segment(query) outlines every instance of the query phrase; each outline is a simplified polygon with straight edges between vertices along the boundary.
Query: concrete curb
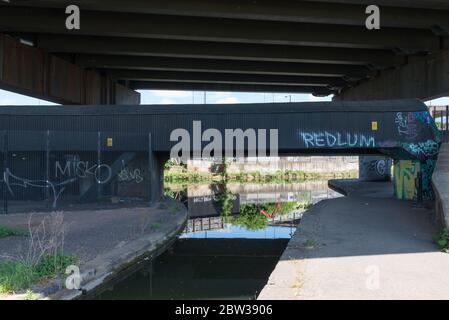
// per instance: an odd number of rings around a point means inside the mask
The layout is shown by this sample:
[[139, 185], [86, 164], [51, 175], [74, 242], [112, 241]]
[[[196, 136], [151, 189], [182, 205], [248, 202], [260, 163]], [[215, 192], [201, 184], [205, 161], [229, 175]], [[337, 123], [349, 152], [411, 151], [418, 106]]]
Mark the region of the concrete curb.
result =
[[185, 206], [174, 200], [165, 198], [164, 203], [169, 205], [175, 202], [179, 205], [176, 220], [174, 225], [172, 224], [169, 230], [162, 230], [148, 234], [114, 249], [105, 254], [101, 255], [81, 266], [81, 279], [81, 288], [78, 290], [71, 290], [65, 289], [54, 294], [47, 298], [51, 300], [66, 300], [81, 299], [83, 295], [89, 294], [106, 285], [120, 274], [139, 262], [146, 260], [152, 260], [167, 250], [176, 240], [179, 235], [184, 229], [186, 225], [188, 217], [187, 210]]

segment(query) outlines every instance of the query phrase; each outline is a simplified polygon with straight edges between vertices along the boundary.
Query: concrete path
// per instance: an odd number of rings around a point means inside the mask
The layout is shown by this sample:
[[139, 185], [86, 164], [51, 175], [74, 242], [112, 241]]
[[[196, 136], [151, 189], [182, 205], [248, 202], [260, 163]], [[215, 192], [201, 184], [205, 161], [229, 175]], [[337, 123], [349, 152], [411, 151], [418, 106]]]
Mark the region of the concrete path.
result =
[[434, 224], [431, 210], [414, 207], [413, 203], [393, 199], [391, 183], [357, 183], [353, 182], [338, 185], [347, 191], [350, 196], [320, 202], [305, 214], [296, 232], [259, 297], [263, 299], [449, 299], [449, 254], [441, 253], [433, 242], [431, 237], [440, 229]]

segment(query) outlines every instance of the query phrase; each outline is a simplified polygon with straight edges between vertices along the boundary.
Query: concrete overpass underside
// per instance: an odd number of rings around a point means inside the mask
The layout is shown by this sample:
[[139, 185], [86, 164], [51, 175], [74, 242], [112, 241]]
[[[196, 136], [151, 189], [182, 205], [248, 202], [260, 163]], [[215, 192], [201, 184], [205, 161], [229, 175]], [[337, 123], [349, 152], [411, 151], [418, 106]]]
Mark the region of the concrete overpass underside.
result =
[[[347, 100], [409, 98], [424, 99], [449, 94], [448, 68], [449, 3], [439, 0], [418, 1], [390, 0], [375, 1], [380, 6], [381, 30], [369, 30], [365, 27], [366, 7], [372, 2], [363, 0], [322, 0], [296, 1], [278, 0], [242, 1], [196, 0], [150, 1], [138, 0], [120, 1], [79, 0], [75, 1], [36, 0], [0, 2], [0, 87], [66, 104], [138, 104], [139, 96], [135, 89], [161, 89], [309, 93], [321, 96], [334, 94], [337, 99]], [[65, 24], [66, 18], [65, 7], [75, 4], [80, 8], [80, 30], [68, 30]]]

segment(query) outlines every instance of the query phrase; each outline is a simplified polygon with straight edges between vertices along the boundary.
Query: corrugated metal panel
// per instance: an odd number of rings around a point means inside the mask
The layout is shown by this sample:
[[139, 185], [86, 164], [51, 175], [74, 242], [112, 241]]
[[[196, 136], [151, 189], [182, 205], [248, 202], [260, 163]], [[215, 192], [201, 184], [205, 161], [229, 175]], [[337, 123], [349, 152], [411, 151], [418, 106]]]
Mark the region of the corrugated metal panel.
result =
[[[374, 149], [365, 142], [372, 138], [376, 143], [392, 141], [396, 143], [435, 140], [431, 127], [423, 122], [417, 122], [416, 130], [418, 135], [411, 140], [407, 140], [399, 132], [395, 121], [397, 112], [412, 112], [428, 110], [425, 105], [415, 100], [377, 102], [297, 104], [260, 104], [221, 106], [214, 105], [123, 107], [12, 107], [0, 108], [0, 125], [6, 129], [16, 131], [61, 131], [67, 133], [55, 135], [54, 143], [59, 142], [61, 146], [69, 141], [85, 150], [92, 150], [94, 144], [88, 136], [83, 140], [77, 137], [77, 133], [102, 132], [114, 136], [117, 142], [113, 150], [127, 150], [145, 148], [148, 135], [151, 131], [153, 138], [154, 150], [168, 152], [176, 142], [170, 142], [170, 134], [174, 129], [181, 128], [187, 129], [192, 137], [192, 121], [201, 121], [203, 131], [209, 128], [218, 129], [224, 137], [225, 129], [279, 129], [279, 148], [281, 152], [301, 152], [305, 150], [334, 149]], [[314, 137], [314, 143], [308, 143], [304, 137]], [[376, 122], [377, 130], [373, 130], [372, 123]], [[125, 134], [135, 134], [132, 138]]]

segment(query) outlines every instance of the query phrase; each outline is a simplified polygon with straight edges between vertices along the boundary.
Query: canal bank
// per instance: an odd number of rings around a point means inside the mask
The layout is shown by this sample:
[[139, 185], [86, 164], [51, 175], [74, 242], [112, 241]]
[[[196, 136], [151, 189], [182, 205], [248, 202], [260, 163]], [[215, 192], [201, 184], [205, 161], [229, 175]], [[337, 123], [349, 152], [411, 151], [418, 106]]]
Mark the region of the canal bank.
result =
[[[181, 204], [171, 199], [167, 199], [152, 207], [143, 207], [90, 211], [86, 210], [58, 213], [59, 219], [63, 218], [64, 234], [64, 253], [77, 257], [76, 267], [80, 270], [81, 281], [79, 289], [69, 290], [65, 289], [65, 280], [60, 278], [40, 283], [32, 287], [35, 298], [46, 299], [76, 299], [106, 284], [118, 274], [142, 260], [150, 260], [162, 253], [171, 246], [185, 227], [188, 215], [186, 208]], [[9, 259], [20, 259], [29, 252], [31, 237], [19, 236], [0, 238], [0, 262]], [[0, 225], [21, 229], [38, 228], [45, 219], [53, 219], [50, 213], [14, 214], [0, 216]], [[1, 296], [0, 299], [24, 299], [25, 293]]]
[[401, 201], [393, 198], [392, 183], [353, 182], [329, 182], [334, 188], [344, 193], [346, 197], [322, 201], [305, 213], [295, 233], [261, 293], [257, 299], [433, 299], [449, 299], [449, 255], [439, 251], [431, 237], [441, 229], [435, 222], [434, 214], [432, 210], [417, 206], [413, 202]]

